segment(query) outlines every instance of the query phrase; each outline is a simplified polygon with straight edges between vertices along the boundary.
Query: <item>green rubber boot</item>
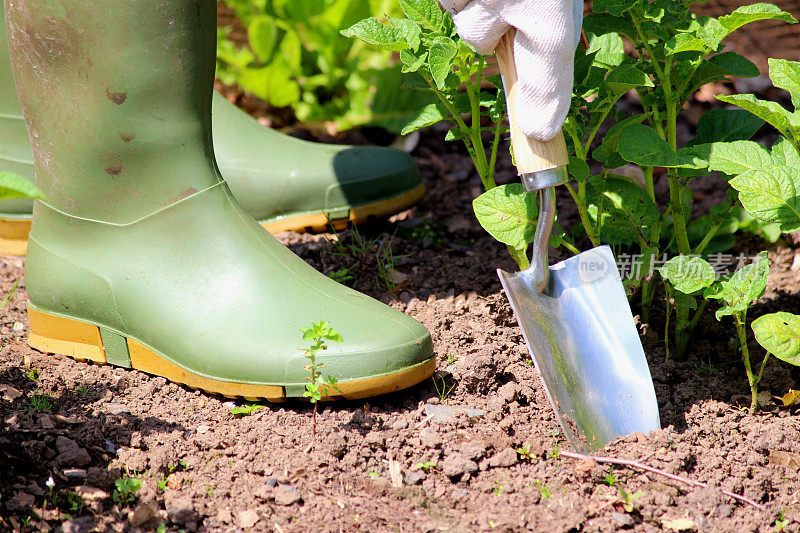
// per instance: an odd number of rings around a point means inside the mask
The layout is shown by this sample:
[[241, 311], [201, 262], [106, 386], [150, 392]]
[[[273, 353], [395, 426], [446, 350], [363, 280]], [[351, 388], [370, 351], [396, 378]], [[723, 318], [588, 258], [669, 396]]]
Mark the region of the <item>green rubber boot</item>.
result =
[[[284, 230], [307, 231], [323, 231], [329, 227], [329, 219], [338, 230], [349, 221], [357, 222], [388, 216], [411, 206], [423, 196], [424, 188], [413, 160], [404, 152], [390, 148], [341, 146], [306, 142], [279, 133], [263, 126], [215, 92], [212, 107], [212, 117], [215, 151], [219, 167], [232, 192], [246, 210], [273, 233]], [[11, 73], [4, 25], [0, 25], [0, 171], [9, 171], [33, 179], [33, 161], [29, 142]], [[0, 200], [0, 255], [25, 255], [33, 202], [24, 199]]]
[[32, 145], [38, 186], [49, 200], [35, 203], [26, 270], [32, 348], [145, 371], [209, 392], [275, 401], [303, 395], [309, 373], [300, 328], [324, 319], [343, 336], [343, 344], [333, 343], [319, 355], [323, 373], [339, 380], [338, 388], [325, 391], [328, 397], [358, 398], [403, 389], [431, 376], [434, 368], [431, 339], [424, 327], [411, 318], [319, 274], [265, 231], [236, 201], [217, 170], [211, 139], [211, 115], [215, 36], [215, 0], [129, 0], [125, 2], [87, 2], [83, 0], [5, 0], [12, 64]]

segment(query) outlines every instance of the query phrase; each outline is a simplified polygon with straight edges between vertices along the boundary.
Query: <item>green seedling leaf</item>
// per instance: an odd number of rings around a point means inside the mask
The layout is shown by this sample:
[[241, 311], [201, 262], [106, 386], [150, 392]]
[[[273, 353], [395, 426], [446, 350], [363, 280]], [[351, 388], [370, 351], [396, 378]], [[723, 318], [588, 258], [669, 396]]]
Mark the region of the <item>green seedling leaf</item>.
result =
[[446, 118], [446, 112], [441, 104], [435, 103], [431, 103], [422, 108], [417, 116], [415, 117], [402, 129], [401, 134], [405, 135], [417, 130], [430, 126], [439, 122]]
[[648, 228], [655, 223], [659, 215], [658, 209], [642, 187], [628, 179], [610, 176], [605, 178], [598, 176], [587, 181], [587, 195], [588, 211], [594, 225], [598, 226], [598, 219], [601, 234], [618, 239], [630, 239], [639, 240], [641, 235], [647, 236]]
[[452, 68], [452, 63], [458, 51], [456, 43], [450, 38], [443, 36], [437, 36], [433, 41], [430, 47], [429, 54], [429, 63], [430, 71], [437, 86], [441, 91], [444, 87], [445, 81]]
[[43, 193], [31, 181], [24, 177], [10, 172], [0, 172], [0, 200], [15, 198], [25, 198], [46, 199]]
[[687, 146], [692, 146], [700, 144], [719, 142], [729, 142], [750, 139], [765, 123], [762, 119], [744, 110], [712, 109], [701, 116], [697, 126], [697, 135]]
[[706, 288], [712, 284], [716, 278], [716, 274], [712, 265], [702, 258], [694, 256], [685, 256], [681, 255], [671, 259], [658, 269], [661, 275], [672, 284], [677, 291], [689, 295]]
[[409, 20], [389, 18], [388, 24], [384, 24], [374, 17], [362, 20], [341, 32], [345, 37], [358, 38], [368, 43], [390, 51], [398, 51], [411, 48], [414, 52], [419, 46], [421, 32], [419, 26]]
[[798, 21], [789, 13], [784, 11], [775, 5], [766, 3], [759, 3], [751, 5], [742, 6], [729, 15], [720, 17], [719, 22], [730, 34], [743, 26], [757, 21], [773, 19], [779, 20], [790, 23], [795, 23]]
[[778, 312], [762, 316], [753, 321], [752, 328], [756, 339], [765, 350], [783, 361], [800, 367], [800, 316], [785, 312]]
[[586, 51], [586, 55], [593, 56], [592, 64], [603, 69], [608, 69], [619, 66], [625, 60], [626, 56], [624, 52], [624, 44], [621, 37], [616, 33], [608, 33], [603, 35], [593, 37], [589, 43], [589, 47]]
[[750, 112], [773, 126], [784, 136], [788, 138], [797, 138], [800, 134], [800, 118], [787, 110], [776, 102], [759, 99], [753, 95], [749, 94], [743, 95], [733, 95], [729, 96], [719, 95], [716, 98], [721, 101], [737, 106]]
[[619, 139], [624, 129], [633, 124], [639, 124], [645, 120], [645, 115], [634, 115], [614, 125], [604, 137], [601, 145], [592, 154], [594, 158], [603, 163], [606, 168], [616, 168], [625, 165], [627, 162], [619, 156]]
[[238, 407], [231, 408], [230, 411], [236, 418], [249, 415], [265, 407], [263, 405], [253, 404], [246, 404], [246, 405]]
[[496, 187], [484, 193], [473, 201], [473, 208], [476, 216], [482, 227], [500, 242], [519, 250], [524, 250], [527, 245], [533, 241], [538, 213], [536, 195], [525, 192], [522, 185], [516, 183]]
[[424, 28], [435, 32], [439, 31], [442, 27], [444, 20], [444, 13], [435, 0], [399, 0], [399, 3], [405, 15], [412, 21]]
[[800, 109], [800, 62], [769, 58], [769, 74], [771, 79], [776, 87], [783, 89], [790, 93], [795, 110]]
[[746, 311], [752, 303], [764, 294], [769, 274], [769, 263], [766, 252], [761, 252], [754, 262], [741, 268], [734, 273], [729, 280], [724, 280], [711, 286], [704, 291], [703, 296], [708, 299], [720, 299], [726, 304], [715, 313], [718, 320], [725, 316]]

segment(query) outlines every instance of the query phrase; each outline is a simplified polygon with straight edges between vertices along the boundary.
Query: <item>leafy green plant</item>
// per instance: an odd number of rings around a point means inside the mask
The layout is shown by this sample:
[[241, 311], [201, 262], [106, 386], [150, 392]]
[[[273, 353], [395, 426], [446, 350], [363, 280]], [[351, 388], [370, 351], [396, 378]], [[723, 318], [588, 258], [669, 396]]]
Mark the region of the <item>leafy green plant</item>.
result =
[[436, 462], [434, 461], [425, 461], [427, 462], [419, 463], [414, 467], [418, 470], [422, 470], [427, 473], [431, 471], [436, 466]]
[[[775, 241], [779, 229], [788, 230], [744, 206], [750, 214], [744, 213], [734, 192], [725, 204], [713, 207], [709, 215], [691, 220], [693, 197], [688, 183], [712, 170], [720, 170], [729, 145], [747, 141], [765, 122], [775, 122], [781, 131], [790, 135], [795, 130], [763, 111], [781, 112], [764, 103], [745, 108], [760, 110], [756, 117], [739, 110], [715, 109], [700, 117], [696, 138], [679, 147], [677, 128], [679, 114], [693, 93], [705, 84], [737, 77], [758, 77], [758, 68], [746, 58], [724, 49], [723, 40], [745, 25], [769, 18], [795, 24], [794, 16], [769, 3], [744, 6], [720, 18], [694, 15], [691, 1], [597, 0], [584, 24], [590, 46], [576, 51], [575, 84], [572, 104], [564, 129], [572, 155], [568, 169], [572, 181], [567, 186], [580, 214], [580, 228], [595, 246], [605, 243], [630, 247], [636, 259], [628, 289], [641, 291], [643, 320], [648, 321], [656, 286], [656, 259], [668, 251], [690, 256], [730, 247], [735, 231], [750, 231]], [[482, 226], [507, 247], [521, 269], [528, 266], [527, 249], [533, 238], [538, 210], [533, 195], [525, 194], [520, 183], [495, 187], [494, 170], [500, 140], [506, 130], [504, 123], [505, 103], [499, 77], [484, 77], [487, 61], [457, 37], [449, 16], [442, 13], [434, 0], [405, 0], [400, 2], [406, 18], [383, 22], [373, 18], [363, 20], [342, 32], [384, 49], [399, 51], [407, 85], [433, 93], [439, 101], [425, 106], [405, 128], [406, 133], [447, 119], [453, 126], [446, 139], [463, 141], [487, 192], [472, 204]], [[674, 330], [666, 330], [674, 352], [681, 356], [701, 312], [684, 293], [671, 288], [669, 313], [675, 313]], [[656, 168], [666, 168], [669, 187], [668, 198], [655, 197], [654, 177]], [[624, 110], [616, 102], [633, 90], [643, 106], [640, 113]], [[550, 243], [578, 252], [566, 233], [558, 227]], [[625, 166], [638, 168], [640, 181], [617, 169]], [[482, 90], [485, 81], [491, 82], [497, 90]], [[743, 98], [733, 102], [745, 106]], [[607, 131], [599, 143], [600, 131]]]
[[236, 407], [230, 409], [231, 414], [238, 418], [249, 415], [259, 410], [264, 408], [264, 406], [256, 403], [246, 403], [245, 405]]
[[389, 52], [379, 51], [343, 37], [338, 31], [369, 15], [392, 16], [397, 10], [394, 0], [225, 0], [246, 27], [248, 46], [240, 49], [229, 39], [230, 27], [218, 30], [217, 74], [224, 83], [238, 82], [240, 86], [276, 107], [291, 106], [298, 120], [308, 123], [331, 123], [339, 130], [366, 123], [375, 123], [393, 131], [399, 130], [415, 108], [426, 103], [424, 95], [399, 89], [401, 72]]
[[133, 477], [126, 476], [115, 480], [115, 489], [112, 495], [112, 499], [117, 505], [124, 506], [134, 503], [136, 500], [136, 493], [142, 488], [142, 482], [140, 479]]
[[[643, 318], [647, 321], [655, 289], [655, 258], [669, 250], [685, 256], [704, 253], [726, 243], [731, 246], [730, 232], [747, 227], [748, 221], [734, 219], [742, 212], [735, 196], [723, 205], [713, 207], [709, 216], [691, 221], [692, 197], [689, 182], [719, 168], [709, 162], [727, 145], [748, 140], [765, 122], [737, 110], [718, 109], [708, 112], [699, 120], [696, 137], [681, 147], [678, 142], [677, 125], [679, 114], [691, 95], [703, 85], [733, 77], [756, 77], [760, 72], [748, 59], [724, 49], [723, 40], [746, 24], [769, 19], [796, 22], [793, 16], [770, 4], [744, 6], [720, 18], [697, 16], [691, 12], [692, 1], [661, 2], [600, 0], [594, 3], [594, 13], [586, 18], [584, 26], [591, 44], [587, 50], [578, 50], [576, 57], [576, 83], [573, 102], [565, 127], [574, 155], [568, 168], [573, 181], [567, 186], [578, 208], [582, 227], [593, 244], [612, 243], [630, 244], [639, 249], [640, 260], [634, 271], [634, 284], [641, 288]], [[670, 304], [675, 315], [674, 352], [682, 356], [690, 330], [698, 323], [691, 317], [694, 298], [685, 298], [668, 287]], [[663, 201], [654, 194], [654, 171], [658, 166], [666, 169], [670, 195]], [[644, 111], [637, 114], [618, 110], [616, 103], [628, 91], [636, 92]], [[641, 181], [629, 178], [614, 169], [628, 165], [639, 167]], [[775, 228], [755, 224], [749, 229], [775, 240]], [[597, 148], [596, 138], [609, 119], [614, 123]], [[603, 165], [600, 172], [590, 171], [590, 162]], [[634, 53], [626, 53], [625, 40]]]
[[[751, 392], [750, 412], [754, 412], [757, 407], [758, 384], [761, 378], [769, 354], [765, 357], [757, 374], [752, 371], [748, 346], [746, 323], [747, 312], [752, 303], [764, 294], [769, 274], [769, 263], [766, 252], [762, 252], [753, 262], [739, 269], [727, 279], [716, 281], [711, 265], [702, 258], [681, 256], [671, 259], [661, 270], [668, 292], [676, 301], [683, 300], [686, 308], [695, 309], [695, 315], [691, 320], [696, 321], [698, 315], [710, 300], [718, 300], [722, 304], [716, 312], [716, 318], [720, 320], [727, 315], [733, 317], [742, 358]], [[756, 327], [761, 337], [774, 350], [781, 351], [777, 344], [770, 344], [772, 330], [766, 329], [776, 325], [774, 319], [767, 318]], [[699, 295], [705, 300], [698, 307], [696, 299]]]
[[310, 364], [304, 368], [309, 371], [308, 383], [306, 385], [306, 390], [303, 395], [314, 405], [313, 413], [312, 432], [313, 437], [316, 437], [316, 420], [318, 405], [324, 394], [329, 394], [334, 390], [338, 390], [337, 379], [329, 375], [321, 381], [323, 364], [317, 362], [316, 357], [320, 351], [327, 349], [326, 341], [343, 343], [343, 336], [331, 327], [327, 322], [321, 320], [316, 323], [312, 323], [310, 327], [301, 328], [303, 341], [311, 342], [310, 346], [304, 349], [306, 357], [310, 360]]

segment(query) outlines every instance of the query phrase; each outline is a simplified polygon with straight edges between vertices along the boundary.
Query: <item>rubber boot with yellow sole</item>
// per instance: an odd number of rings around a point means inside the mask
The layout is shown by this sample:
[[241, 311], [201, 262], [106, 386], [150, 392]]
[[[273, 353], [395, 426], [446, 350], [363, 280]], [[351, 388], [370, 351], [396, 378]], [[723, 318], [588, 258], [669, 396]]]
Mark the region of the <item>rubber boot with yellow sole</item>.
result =
[[[215, 92], [212, 103], [212, 127], [217, 161], [223, 176], [242, 207], [273, 233], [284, 230], [321, 231], [329, 228], [329, 221], [339, 230], [347, 223], [388, 216], [411, 206], [423, 196], [424, 188], [413, 160], [404, 152], [390, 148], [341, 146], [306, 142], [279, 133], [263, 126]], [[33, 162], [30, 146], [10, 69], [4, 25], [0, 25], [0, 171], [12, 172], [33, 179]], [[0, 200], [0, 255], [25, 255], [33, 203], [27, 199]], [[118, 93], [109, 93], [108, 98], [122, 98]]]
[[222, 395], [273, 400], [302, 396], [309, 375], [300, 328], [324, 319], [343, 336], [344, 343], [332, 343], [319, 357], [323, 374], [339, 379], [338, 389], [326, 389], [327, 396], [357, 398], [402, 389], [431, 376], [434, 366], [430, 336], [423, 326], [411, 318], [319, 274], [270, 235], [237, 202], [218, 172], [210, 136], [215, 37], [215, 0], [130, 0], [123, 2], [87, 2], [83, 0], [6, 0], [5, 5], [13, 69], [30, 137], [38, 185], [49, 200], [35, 203], [26, 270], [32, 347], [44, 351], [143, 371]]

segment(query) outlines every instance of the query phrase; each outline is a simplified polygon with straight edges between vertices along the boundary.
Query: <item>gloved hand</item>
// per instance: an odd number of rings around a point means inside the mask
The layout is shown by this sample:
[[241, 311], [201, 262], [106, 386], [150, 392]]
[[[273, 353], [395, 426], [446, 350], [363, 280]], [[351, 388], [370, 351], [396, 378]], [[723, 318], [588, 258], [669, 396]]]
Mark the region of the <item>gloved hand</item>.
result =
[[514, 42], [514, 50], [519, 92], [517, 124], [528, 137], [543, 141], [550, 140], [560, 131], [569, 109], [574, 81], [574, 54], [580, 39], [583, 16], [583, 0], [438, 0], [443, 8], [452, 13], [456, 28], [461, 38], [474, 46], [479, 53], [486, 55], [492, 54], [502, 36], [513, 27], [517, 30]]

